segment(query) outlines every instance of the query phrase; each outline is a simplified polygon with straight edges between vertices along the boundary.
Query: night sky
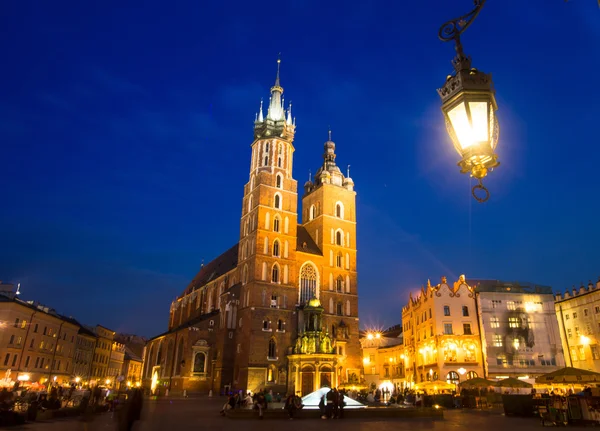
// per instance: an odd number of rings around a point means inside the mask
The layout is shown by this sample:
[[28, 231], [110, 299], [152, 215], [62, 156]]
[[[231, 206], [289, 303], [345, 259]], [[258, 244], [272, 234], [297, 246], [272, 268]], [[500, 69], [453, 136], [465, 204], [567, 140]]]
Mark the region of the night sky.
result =
[[436, 284], [440, 276], [529, 281], [562, 290], [600, 276], [599, 172], [600, 66], [600, 10], [593, 0], [490, 0], [463, 38], [464, 51], [473, 57], [473, 66], [493, 74], [499, 107], [500, 135], [498, 150], [501, 165], [486, 179], [492, 198], [483, 205], [471, 200], [469, 177], [459, 173], [456, 154], [446, 133], [436, 91], [452, 71], [453, 45], [437, 40], [439, 25], [470, 10], [472, 1], [248, 1], [40, 2], [4, 1], [1, 23], [0, 158], [2, 165], [0, 228], [0, 280], [22, 283], [22, 299], [35, 299], [81, 321], [148, 336], [167, 330], [169, 305], [200, 267], [238, 241], [243, 186], [248, 179], [254, 116], [263, 97], [267, 101], [275, 76], [277, 54], [282, 52], [281, 83], [297, 117], [294, 175], [301, 186], [322, 161], [323, 145], [330, 125], [343, 171], [349, 163], [357, 192], [360, 314], [362, 326], [388, 326], [401, 322], [401, 308], [429, 277]]

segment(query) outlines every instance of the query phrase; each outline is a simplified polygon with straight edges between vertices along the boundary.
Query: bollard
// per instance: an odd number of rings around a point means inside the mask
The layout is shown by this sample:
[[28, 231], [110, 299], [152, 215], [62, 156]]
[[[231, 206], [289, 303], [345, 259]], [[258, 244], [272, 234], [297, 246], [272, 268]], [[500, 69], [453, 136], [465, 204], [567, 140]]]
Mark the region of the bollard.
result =
[[208, 396], [211, 397], [213, 396], [213, 391], [211, 390], [209, 390], [209, 392]]
[[183, 397], [186, 398], [187, 398], [187, 390], [184, 390], [183, 393]]

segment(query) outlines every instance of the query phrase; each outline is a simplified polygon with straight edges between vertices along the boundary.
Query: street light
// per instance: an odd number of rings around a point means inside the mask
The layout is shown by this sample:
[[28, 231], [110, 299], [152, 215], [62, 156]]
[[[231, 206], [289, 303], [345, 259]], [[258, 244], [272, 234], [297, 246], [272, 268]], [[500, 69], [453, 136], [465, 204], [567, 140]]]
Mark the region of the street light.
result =
[[489, 198], [489, 191], [482, 185], [482, 180], [494, 167], [498, 166], [497, 156], [494, 151], [498, 142], [499, 130], [497, 118], [495, 114], [497, 107], [491, 74], [487, 74], [471, 67], [471, 58], [465, 55], [463, 51], [460, 36], [469, 26], [479, 13], [486, 0], [474, 0], [475, 8], [467, 14], [444, 23], [437, 34], [442, 41], [454, 41], [457, 54], [452, 61], [455, 73], [448, 76], [443, 87], [437, 90], [442, 100], [442, 108], [448, 133], [457, 151], [462, 158], [458, 164], [461, 173], [468, 173], [478, 180], [478, 184], [473, 187], [472, 192], [474, 198], [479, 202], [486, 202]]

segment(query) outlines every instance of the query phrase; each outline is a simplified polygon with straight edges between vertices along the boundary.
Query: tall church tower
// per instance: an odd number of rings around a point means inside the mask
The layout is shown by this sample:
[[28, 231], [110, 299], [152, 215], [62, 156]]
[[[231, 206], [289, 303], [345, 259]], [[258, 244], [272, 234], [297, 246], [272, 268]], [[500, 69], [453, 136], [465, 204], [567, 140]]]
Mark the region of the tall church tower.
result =
[[[297, 300], [296, 238], [297, 234], [297, 182], [292, 177], [295, 125], [291, 112], [291, 104], [284, 110], [283, 90], [279, 77], [280, 60], [278, 60], [277, 76], [271, 92], [267, 113], [264, 117], [262, 101], [254, 122], [254, 140], [251, 146], [251, 158], [249, 180], [245, 186], [241, 218], [238, 266], [241, 284], [239, 316], [244, 325], [238, 333], [239, 337], [233, 381], [248, 381], [248, 388], [265, 381], [265, 369], [269, 366], [266, 381], [284, 380], [284, 375], [276, 377], [280, 369], [285, 371], [286, 347], [291, 344], [290, 332], [286, 332], [287, 322], [292, 321], [293, 307]], [[266, 361], [265, 352], [270, 355]]]

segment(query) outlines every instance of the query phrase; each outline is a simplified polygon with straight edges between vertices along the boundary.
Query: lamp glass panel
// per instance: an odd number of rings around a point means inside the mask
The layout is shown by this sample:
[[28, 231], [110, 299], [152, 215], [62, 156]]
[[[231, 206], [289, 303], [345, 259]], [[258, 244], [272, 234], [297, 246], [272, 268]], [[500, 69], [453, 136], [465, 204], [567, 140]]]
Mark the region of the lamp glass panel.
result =
[[472, 130], [466, 111], [466, 106], [464, 102], [461, 102], [451, 109], [448, 113], [449, 118], [460, 146], [463, 150], [471, 146], [474, 142]]
[[473, 101], [469, 103], [469, 107], [471, 115], [471, 122], [473, 134], [473, 138], [475, 142], [487, 142], [489, 139], [488, 126], [489, 128], [488, 117], [488, 103], [484, 101]]

